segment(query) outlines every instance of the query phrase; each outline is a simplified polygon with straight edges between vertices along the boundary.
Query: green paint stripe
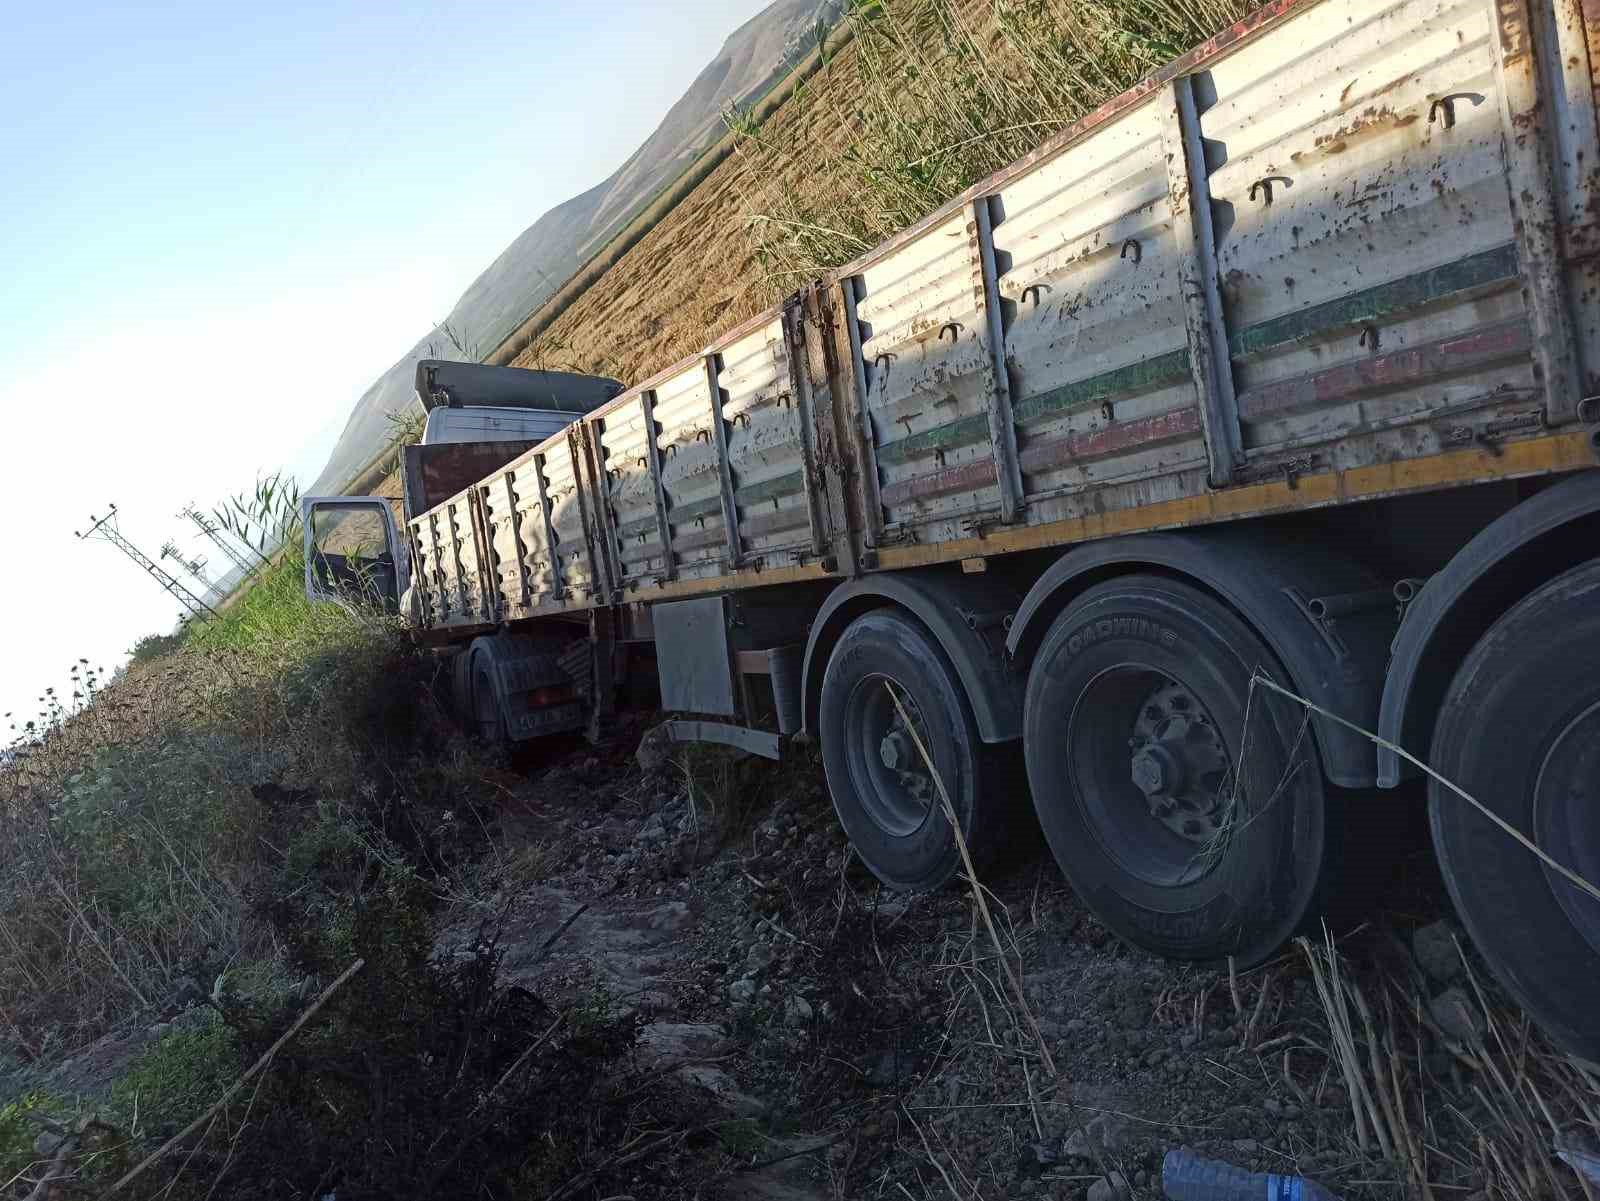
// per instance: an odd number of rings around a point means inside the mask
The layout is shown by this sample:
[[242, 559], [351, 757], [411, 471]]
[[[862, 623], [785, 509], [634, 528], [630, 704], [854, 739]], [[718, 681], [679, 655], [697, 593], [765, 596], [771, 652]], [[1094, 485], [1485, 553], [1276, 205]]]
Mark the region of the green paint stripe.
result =
[[1509, 244], [1252, 326], [1230, 337], [1229, 348], [1231, 356], [1247, 356], [1328, 330], [1360, 324], [1482, 286], [1516, 278], [1519, 268], [1515, 244]]
[[720, 515], [721, 509], [721, 496], [710, 496], [696, 501], [674, 504], [668, 499], [668, 519], [672, 524], [713, 513]]
[[785, 496], [802, 491], [805, 486], [803, 471], [797, 471], [788, 474], [734, 489], [734, 500], [740, 505], [750, 504]]
[[621, 537], [626, 538], [648, 532], [653, 533], [658, 530], [658, 519], [652, 511], [650, 515], [617, 525], [617, 534]]
[[986, 440], [989, 436], [988, 418], [986, 413], [964, 417], [940, 426], [930, 428], [878, 447], [876, 454], [880, 464], [898, 464], [918, 456], [929, 455], [935, 452]]
[[1015, 403], [1013, 407], [1014, 421], [1023, 424], [1043, 418], [1094, 406], [1120, 395], [1142, 392], [1191, 378], [1189, 351], [1185, 348], [1123, 366], [1101, 374], [1070, 383]]

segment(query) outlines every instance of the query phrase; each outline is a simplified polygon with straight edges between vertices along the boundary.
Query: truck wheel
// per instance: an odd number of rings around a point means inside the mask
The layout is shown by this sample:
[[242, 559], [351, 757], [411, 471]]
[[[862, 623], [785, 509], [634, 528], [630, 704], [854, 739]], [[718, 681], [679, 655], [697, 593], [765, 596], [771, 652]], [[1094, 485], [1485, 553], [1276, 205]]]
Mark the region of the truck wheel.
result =
[[[1582, 879], [1600, 883], [1600, 560], [1571, 570], [1532, 593], [1495, 623], [1466, 658], [1443, 701], [1432, 744], [1432, 766]], [[1450, 895], [1475, 945], [1516, 999], [1567, 1049], [1589, 1058], [1600, 1058], [1600, 902], [1584, 893], [1513, 840], [1461, 797], [1433, 781], [1429, 789], [1433, 841]]]
[[983, 802], [981, 789], [997, 775], [980, 741], [964, 692], [946, 655], [916, 622], [886, 608], [859, 617], [846, 629], [828, 660], [820, 697], [819, 726], [827, 784], [839, 818], [862, 862], [884, 883], [902, 890], [927, 890], [944, 884], [961, 866], [956, 840], [942, 808], [935, 782], [889, 692], [892, 685], [941, 777], [976, 863], [986, 863], [996, 840], [980, 818], [1004, 804]]
[[494, 663], [492, 653], [485, 647], [473, 647], [469, 653], [468, 679], [470, 702], [467, 711], [469, 730], [489, 746], [497, 749], [509, 745], [510, 740], [504, 713], [494, 683]]
[[[1233, 612], [1203, 591], [1162, 577], [1132, 575], [1095, 586], [1073, 602], [1050, 627], [1030, 670], [1025, 702], [1024, 748], [1035, 806], [1054, 857], [1087, 905], [1121, 938], [1162, 955], [1201, 960], [1261, 961], [1295, 931], [1308, 911], [1326, 859], [1325, 801], [1321, 771], [1298, 708], [1260, 689], [1250, 700], [1249, 680], [1256, 665], [1284, 678], [1267, 647]], [[1234, 774], [1242, 743], [1246, 753], [1238, 781]]]

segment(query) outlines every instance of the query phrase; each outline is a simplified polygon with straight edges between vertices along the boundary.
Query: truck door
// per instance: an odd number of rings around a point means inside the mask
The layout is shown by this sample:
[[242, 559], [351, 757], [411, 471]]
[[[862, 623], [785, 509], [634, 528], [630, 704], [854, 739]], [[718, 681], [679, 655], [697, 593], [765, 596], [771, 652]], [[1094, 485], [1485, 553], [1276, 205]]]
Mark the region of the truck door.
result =
[[350, 605], [379, 606], [388, 612], [399, 612], [401, 598], [409, 584], [408, 564], [390, 507], [384, 499], [367, 497], [307, 497], [302, 500], [306, 597], [313, 602], [328, 601]]

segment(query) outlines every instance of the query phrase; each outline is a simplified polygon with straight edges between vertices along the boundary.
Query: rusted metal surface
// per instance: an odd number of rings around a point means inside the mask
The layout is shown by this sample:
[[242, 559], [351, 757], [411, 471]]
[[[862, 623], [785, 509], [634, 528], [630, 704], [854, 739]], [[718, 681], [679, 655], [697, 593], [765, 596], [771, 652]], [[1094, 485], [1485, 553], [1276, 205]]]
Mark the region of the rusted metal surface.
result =
[[[908, 537], [927, 542], [953, 536], [974, 516], [1002, 517], [1003, 505], [994, 466], [997, 454], [991, 417], [998, 392], [977, 216], [965, 210], [869, 265], [856, 279], [855, 312], [859, 331], [863, 432], [871, 448], [941, 430], [961, 433], [933, 447], [930, 453], [875, 458], [884, 543]], [[970, 481], [970, 486], [950, 487], [953, 480]]]
[[721, 356], [714, 353], [705, 356], [704, 365], [710, 402], [709, 425], [718, 476], [720, 507], [726, 548], [725, 567], [736, 568], [743, 562], [743, 544], [738, 521], [738, 508], [734, 498], [733, 475], [728, 447], [727, 420], [724, 414], [725, 391], [720, 384]]
[[1086, 446], [1097, 432], [1196, 410], [1198, 399], [1189, 366], [1180, 242], [1175, 224], [1166, 154], [1167, 114], [1149, 102], [1101, 128], [1097, 134], [1010, 181], [997, 198], [1004, 219], [993, 228], [996, 249], [1007, 265], [998, 280], [1006, 321], [1006, 359], [1011, 380], [1011, 400], [1030, 522], [1061, 513], [1062, 499], [1111, 476], [1153, 476], [1204, 460], [1197, 422], [1186, 446], [1153, 453], [1135, 441], [1104, 440], [1101, 458], [1060, 456], [1062, 446]]
[[1476, 371], [1499, 362], [1525, 357], [1532, 343], [1527, 320], [1518, 318], [1494, 326], [1481, 327], [1439, 340], [1347, 362], [1323, 370], [1269, 382], [1239, 397], [1240, 414], [1252, 420], [1350, 399], [1366, 393], [1376, 393]]
[[[1516, 221], [1507, 197], [1508, 170], [1495, 55], [1495, 0], [1375, 0], [1322, 6], [1292, 21], [1291, 70], [1271, 38], [1215, 62], [1205, 84], [1211, 98], [1199, 121], [1208, 146], [1226, 148], [1208, 177], [1215, 211], [1225, 214], [1217, 252], [1237, 392], [1262, 397], [1278, 384], [1527, 317], [1520, 282]], [[1447, 357], [1412, 361], [1440, 367], [1439, 375], [1405, 371], [1358, 392], [1332, 392], [1313, 407], [1254, 406], [1242, 430], [1251, 479], [1278, 469], [1286, 454], [1311, 452], [1311, 462], [1346, 467], [1443, 451], [1456, 436], [1429, 416], [1441, 407], [1457, 413], [1451, 426], [1480, 428], [1528, 405], [1529, 390], [1538, 385], [1525, 353], [1478, 364], [1471, 370]]]
[[1567, 273], [1567, 295], [1580, 367], [1581, 383], [1585, 395], [1600, 395], [1600, 124], [1596, 101], [1596, 67], [1600, 62], [1600, 0], [1551, 0], [1534, 8], [1537, 53], [1544, 96], [1550, 105], [1546, 125], [1554, 158], [1556, 203]]
[[1203, 143], [1192, 78], [1180, 77], [1172, 84], [1172, 104], [1161, 109], [1175, 257], [1177, 261], [1191, 371], [1198, 399], [1199, 427], [1205, 438], [1209, 484], [1216, 489], [1231, 483], [1243, 462], [1240, 425], [1219, 280], [1217, 239], [1210, 182], [1211, 169]]
[[983, 196], [974, 200], [972, 207], [974, 220], [970, 227], [981, 266], [981, 290], [985, 305], [987, 340], [993, 361], [991, 367], [991, 389], [987, 412], [987, 431], [996, 459], [996, 480], [999, 492], [1001, 520], [1008, 524], [1019, 519], [1023, 490], [1018, 459], [1016, 431], [1011, 399], [1010, 374], [1006, 359], [1006, 327], [1000, 301], [997, 260], [993, 237], [995, 211], [1000, 202], [999, 197]]
[[1495, 23], [1493, 43], [1506, 156], [1505, 175], [1534, 344], [1535, 377], [1545, 391], [1544, 413], [1550, 425], [1574, 420], [1583, 391], [1561, 255], [1561, 230], [1557, 215], [1557, 194], [1545, 75], [1541, 68], [1538, 42], [1526, 0], [1493, 0]]

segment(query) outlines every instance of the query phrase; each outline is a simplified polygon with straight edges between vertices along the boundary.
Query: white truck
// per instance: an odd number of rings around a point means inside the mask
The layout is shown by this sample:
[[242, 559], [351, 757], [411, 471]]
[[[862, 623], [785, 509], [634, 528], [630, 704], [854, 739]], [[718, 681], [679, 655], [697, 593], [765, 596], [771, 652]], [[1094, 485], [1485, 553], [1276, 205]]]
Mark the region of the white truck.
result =
[[404, 520], [360, 497], [309, 501], [313, 570], [319, 518], [368, 506], [391, 604], [408, 591], [418, 635], [455, 655], [460, 701], [491, 736], [517, 738], [603, 719], [625, 673], [655, 678], [672, 737], [720, 740], [774, 756], [788, 736], [819, 738], [837, 813], [867, 867], [896, 888], [934, 888], [957, 870], [957, 848], [916, 743], [925, 744], [979, 859], [1003, 848], [1030, 803], [1064, 873], [1108, 927], [1162, 955], [1254, 964], [1359, 885], [1375, 817], [1423, 796], [1401, 746], [1475, 797], [1428, 783], [1433, 840], [1460, 917], [1502, 980], [1563, 1044], [1600, 1058], [1600, 531], [1600, 129], [1595, 121], [1600, 9], [1588, 0], [1273, 0], [891, 240], [530, 446], [482, 440], [438, 448], [408, 472]]

